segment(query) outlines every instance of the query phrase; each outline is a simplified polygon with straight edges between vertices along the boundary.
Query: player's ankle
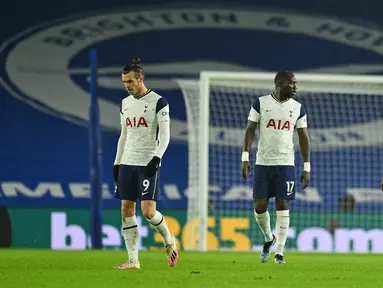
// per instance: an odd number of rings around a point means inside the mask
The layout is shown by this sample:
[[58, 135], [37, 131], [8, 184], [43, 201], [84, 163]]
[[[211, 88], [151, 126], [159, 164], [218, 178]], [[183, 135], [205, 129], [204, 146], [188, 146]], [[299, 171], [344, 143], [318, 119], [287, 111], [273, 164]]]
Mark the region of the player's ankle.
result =
[[174, 243], [173, 237], [170, 233], [163, 238], [164, 244], [165, 246], [170, 245]]
[[284, 245], [277, 245], [276, 251], [275, 253], [276, 255], [280, 255], [283, 256], [284, 249]]
[[274, 238], [272, 233], [268, 234], [270, 235], [265, 235], [265, 242], [269, 242], [273, 241]]
[[139, 261], [138, 256], [129, 256], [129, 260], [134, 263], [138, 263]]

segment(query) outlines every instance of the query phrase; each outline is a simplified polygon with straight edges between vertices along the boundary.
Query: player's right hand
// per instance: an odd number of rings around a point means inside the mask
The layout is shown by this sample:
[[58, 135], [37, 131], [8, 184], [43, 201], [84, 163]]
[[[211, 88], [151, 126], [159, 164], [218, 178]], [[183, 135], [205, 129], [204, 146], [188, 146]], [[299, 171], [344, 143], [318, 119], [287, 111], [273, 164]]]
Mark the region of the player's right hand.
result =
[[244, 180], [247, 180], [248, 179], [248, 175], [251, 171], [251, 170], [250, 162], [248, 161], [243, 161], [242, 164], [241, 168], [242, 174], [242, 178], [243, 176]]
[[116, 184], [118, 182], [119, 166], [120, 165], [114, 165], [113, 168], [113, 178]]
[[155, 156], [153, 156], [153, 157], [147, 165], [145, 171], [145, 176], [148, 177], [153, 177], [155, 175], [159, 168], [159, 166], [161, 159], [159, 157]]

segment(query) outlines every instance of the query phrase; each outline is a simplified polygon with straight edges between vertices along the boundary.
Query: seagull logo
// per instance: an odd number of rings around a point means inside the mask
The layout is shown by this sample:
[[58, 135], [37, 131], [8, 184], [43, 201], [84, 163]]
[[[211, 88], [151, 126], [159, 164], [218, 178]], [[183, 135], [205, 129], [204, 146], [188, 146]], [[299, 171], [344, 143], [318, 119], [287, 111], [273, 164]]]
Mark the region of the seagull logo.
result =
[[[107, 53], [99, 53], [98, 85], [101, 91], [99, 103], [101, 124], [106, 128], [118, 132], [120, 128], [119, 107], [121, 99], [126, 92], [121, 79], [122, 59], [126, 59], [126, 44], [131, 43], [147, 43], [147, 39], [152, 39], [150, 44], [140, 46], [140, 55], [130, 55], [130, 59], [139, 56], [144, 63], [147, 86], [165, 96], [176, 93], [182, 97], [178, 79], [197, 80], [201, 70], [242, 71], [273, 71], [267, 57], [254, 57], [254, 55], [268, 55], [267, 45], [246, 45], [250, 38], [256, 39], [257, 33], [262, 33], [262, 39], [273, 41], [277, 37], [289, 37], [290, 41], [302, 43], [296, 47], [296, 56], [292, 65], [298, 66], [293, 72], [354, 73], [383, 73], [383, 65], [374, 63], [383, 63], [383, 33], [370, 27], [344, 22], [338, 19], [277, 11], [221, 6], [213, 7], [199, 8], [188, 8], [158, 7], [152, 10], [136, 8], [101, 11], [88, 15], [81, 15], [71, 18], [46, 23], [30, 29], [5, 41], [0, 48], [0, 55], [3, 60], [0, 83], [10, 95], [40, 111], [79, 125], [87, 125], [89, 100], [89, 74], [87, 49], [91, 46]], [[185, 117], [175, 118], [172, 114], [172, 140], [187, 141], [187, 127]], [[321, 66], [307, 67], [307, 62], [299, 49], [305, 49], [304, 41], [311, 41], [313, 49], [319, 48], [315, 55], [322, 58]], [[341, 61], [327, 53], [334, 47], [345, 51], [358, 50], [358, 64], [352, 56]], [[225, 133], [237, 141], [243, 131], [226, 129]], [[360, 63], [364, 52], [374, 56], [375, 62]], [[178, 45], [176, 54], [169, 43], [176, 38]], [[240, 40], [222, 42], [213, 39], [229, 39], [234, 35]], [[226, 53], [226, 51], [237, 51], [239, 41], [243, 41], [240, 53]], [[215, 127], [213, 133], [221, 134], [223, 127]]]

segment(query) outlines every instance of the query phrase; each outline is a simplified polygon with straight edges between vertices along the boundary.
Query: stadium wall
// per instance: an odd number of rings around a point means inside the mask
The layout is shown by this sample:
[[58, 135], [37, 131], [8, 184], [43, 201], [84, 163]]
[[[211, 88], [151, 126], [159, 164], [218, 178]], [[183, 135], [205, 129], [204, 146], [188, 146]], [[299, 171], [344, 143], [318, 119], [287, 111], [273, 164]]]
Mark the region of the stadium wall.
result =
[[[222, 1], [192, 5], [185, 0], [176, 5], [162, 6], [162, 10], [152, 10], [151, 6], [159, 1], [140, 1], [140, 5], [122, 8], [123, 1], [114, 0], [107, 3], [103, 1], [82, 2], [68, 1], [53, 4], [48, 1], [39, 1], [43, 8], [35, 13], [27, 13], [27, 6], [22, 11], [11, 3], [3, 20], [13, 24], [1, 31], [2, 44], [0, 54], [2, 60], [0, 94], [0, 206], [6, 207], [4, 217], [12, 227], [12, 247], [54, 247], [52, 238], [64, 245], [85, 245], [83, 240], [64, 241], [52, 232], [52, 221], [63, 221], [64, 213], [67, 220], [66, 225], [77, 225], [66, 231], [78, 231], [79, 239], [83, 239], [87, 230], [86, 215], [89, 205], [89, 172], [87, 118], [88, 73], [87, 48], [92, 42], [99, 51], [100, 61], [99, 89], [103, 110], [103, 168], [105, 223], [117, 230], [119, 223], [119, 202], [113, 198], [114, 185], [111, 174], [119, 130], [118, 105], [125, 93], [119, 79], [119, 72], [122, 66], [138, 55], [147, 66], [148, 85], [167, 98], [171, 106], [173, 128], [171, 143], [164, 158], [161, 176], [159, 209], [173, 219], [170, 229], [179, 230], [179, 238], [183, 246], [182, 231], [187, 228], [185, 212], [187, 201], [187, 147], [186, 115], [183, 97], [173, 78], [197, 78], [200, 70], [276, 71], [282, 68], [297, 71], [378, 74], [382, 74], [383, 36], [380, 32], [382, 3], [377, 2], [366, 9], [363, 1], [356, 1], [350, 6], [346, 1], [311, 3], [304, 1], [257, 1], [258, 7], [251, 6], [252, 1], [238, 1], [235, 7]], [[362, 198], [356, 207], [360, 216], [349, 229], [373, 229], [378, 227], [365, 227], [366, 213], [381, 211], [382, 198], [377, 194], [382, 173], [382, 166], [370, 171], [368, 179], [360, 179], [361, 169], [367, 168], [355, 166], [343, 171], [353, 180], [337, 183], [336, 190], [331, 184], [318, 181], [323, 172], [318, 169], [324, 163], [319, 163], [313, 171], [312, 189], [323, 200], [318, 203], [317, 198], [301, 197], [302, 206], [332, 210], [338, 205], [338, 200], [351, 190], [368, 191], [374, 196]], [[374, 152], [365, 159], [354, 159], [354, 163], [382, 161], [382, 147], [373, 148], [367, 140], [361, 146]], [[27, 233], [22, 222], [27, 216], [43, 220], [38, 235], [34, 232]], [[250, 191], [221, 185], [213, 188], [223, 196], [238, 191], [237, 201]], [[148, 237], [142, 240], [142, 246], [148, 249], [161, 246], [149, 228]], [[324, 227], [314, 222], [305, 227], [298, 227], [292, 243], [298, 242], [299, 235], [311, 227]], [[298, 33], [293, 28], [302, 24], [313, 29], [306, 36]], [[336, 142], [349, 141], [356, 134], [337, 137]], [[243, 11], [250, 11], [259, 17], [248, 19]], [[352, 151], [339, 149], [336, 153], [352, 155]], [[276, 43], [284, 43], [287, 58]], [[122, 246], [117, 240], [112, 240], [111, 248]], [[220, 235], [214, 235], [211, 244], [214, 249], [214, 241], [220, 241]], [[242, 250], [249, 243], [245, 240], [237, 246]], [[330, 168], [325, 173], [339, 173], [338, 168]], [[258, 243], [260, 239], [251, 239], [251, 245]], [[172, 45], [174, 39], [178, 41], [177, 48]], [[301, 245], [292, 244], [298, 251]], [[325, 158], [319, 152], [317, 159]], [[357, 119], [348, 126], [358, 124]], [[250, 218], [249, 227], [255, 225]], [[146, 45], [149, 38], [153, 45]], [[242, 48], [238, 54], [238, 42]], [[327, 126], [319, 128], [330, 130]]]

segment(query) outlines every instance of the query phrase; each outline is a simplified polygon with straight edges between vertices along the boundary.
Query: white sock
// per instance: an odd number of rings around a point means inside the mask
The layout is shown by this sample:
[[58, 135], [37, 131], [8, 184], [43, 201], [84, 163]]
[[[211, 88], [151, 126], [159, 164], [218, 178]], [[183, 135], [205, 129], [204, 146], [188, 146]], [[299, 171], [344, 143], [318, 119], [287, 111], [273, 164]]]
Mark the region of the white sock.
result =
[[273, 236], [271, 231], [270, 220], [270, 216], [268, 211], [264, 212], [265, 213], [257, 214], [254, 209], [254, 213], [255, 219], [259, 226], [264, 236], [266, 242], [272, 241], [273, 240]]
[[173, 240], [170, 232], [166, 223], [165, 219], [162, 214], [158, 211], [156, 211], [154, 216], [150, 219], [146, 219], [154, 226], [154, 228], [162, 237], [165, 245], [171, 244]]
[[281, 210], [283, 211], [278, 211], [276, 212], [277, 216], [276, 222], [277, 244], [276, 252], [274, 253], [278, 254], [283, 255], [285, 245], [288, 233], [290, 219], [289, 216], [289, 210]]
[[137, 246], [138, 238], [138, 229], [136, 220], [136, 216], [132, 216], [134, 217], [126, 217], [123, 221], [123, 230], [122, 230], [124, 238], [127, 251], [128, 251], [129, 259], [136, 262], [138, 261], [138, 250]]

